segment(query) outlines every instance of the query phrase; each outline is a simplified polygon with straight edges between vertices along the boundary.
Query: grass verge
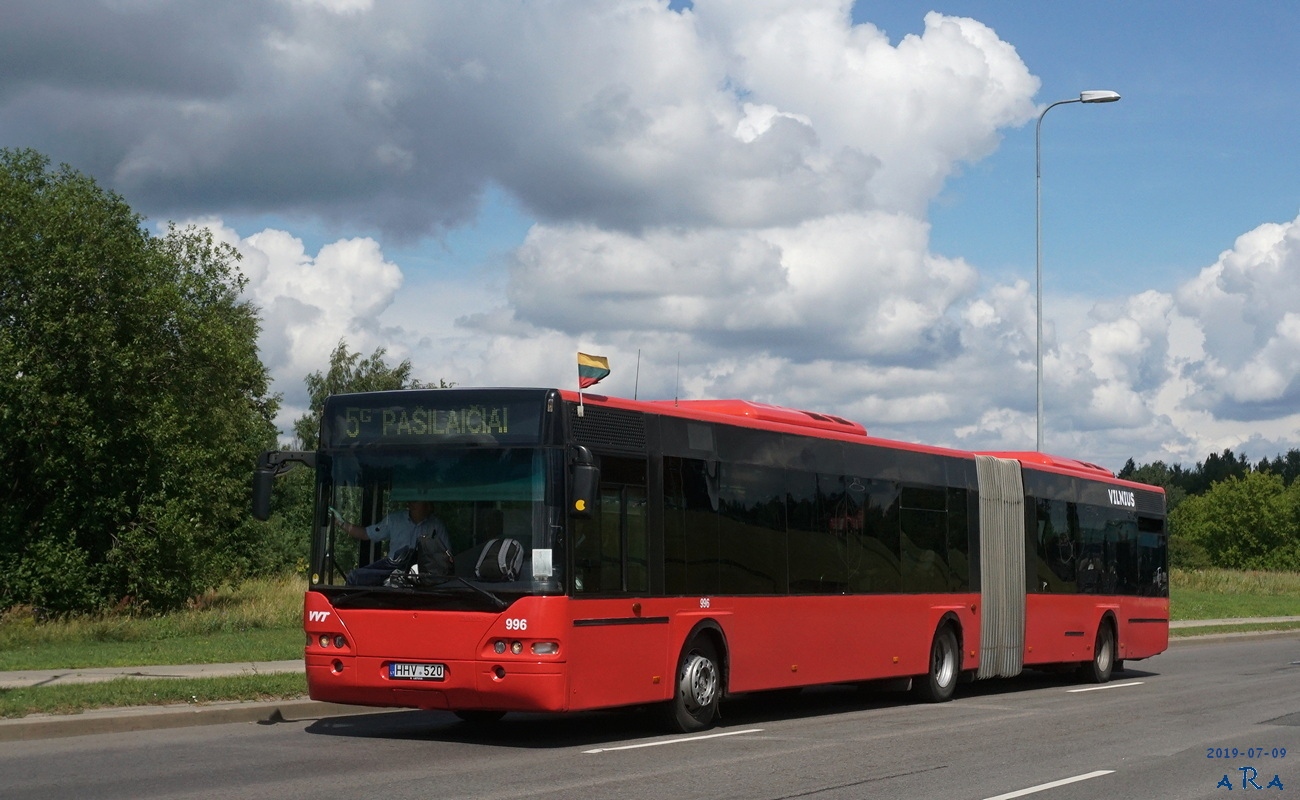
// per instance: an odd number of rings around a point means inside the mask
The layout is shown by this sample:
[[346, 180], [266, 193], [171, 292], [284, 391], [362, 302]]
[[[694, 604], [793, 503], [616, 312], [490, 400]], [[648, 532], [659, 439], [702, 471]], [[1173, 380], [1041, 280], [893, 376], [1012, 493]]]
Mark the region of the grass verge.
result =
[[197, 679], [146, 679], [124, 678], [100, 683], [21, 688], [0, 690], [0, 717], [21, 717], [33, 714], [73, 714], [100, 708], [182, 704], [198, 704], [232, 701], [264, 701], [302, 697], [307, 693], [305, 675], [291, 674], [253, 675]]
[[1187, 570], [1173, 569], [1171, 573], [1171, 619], [1178, 620], [1219, 619], [1255, 617], [1292, 616], [1300, 615], [1300, 573], [1210, 569], [1206, 570]]
[[213, 663], [284, 660], [302, 657], [303, 637], [301, 626], [303, 579], [292, 577], [256, 580], [213, 591], [193, 600], [187, 609], [159, 617], [136, 617], [120, 614], [109, 614], [44, 621], [29, 609], [13, 609], [0, 619], [0, 671], [12, 670]]

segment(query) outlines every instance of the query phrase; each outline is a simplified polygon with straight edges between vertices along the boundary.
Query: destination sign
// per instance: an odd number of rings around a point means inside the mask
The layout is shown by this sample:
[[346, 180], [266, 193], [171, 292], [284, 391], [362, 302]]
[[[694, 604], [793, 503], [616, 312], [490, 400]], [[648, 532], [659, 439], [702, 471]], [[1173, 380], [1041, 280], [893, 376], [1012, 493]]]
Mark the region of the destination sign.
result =
[[332, 399], [325, 424], [327, 446], [345, 447], [374, 442], [419, 444], [450, 440], [477, 441], [489, 440], [504, 443], [536, 443], [540, 436], [540, 405], [530, 400], [517, 401], [512, 398], [500, 398], [495, 402], [488, 398], [483, 402], [473, 402], [478, 399], [449, 393], [444, 397], [416, 394], [403, 404], [391, 404], [392, 395], [382, 398], [370, 398], [363, 395], [350, 395]]
[[413, 405], [412, 407], [375, 409], [354, 407], [344, 407], [343, 412], [345, 437], [354, 439], [362, 436], [363, 431], [381, 438], [398, 438], [412, 436], [443, 436], [469, 434], [503, 435], [509, 433], [509, 406], [468, 406], [460, 408], [433, 408]]

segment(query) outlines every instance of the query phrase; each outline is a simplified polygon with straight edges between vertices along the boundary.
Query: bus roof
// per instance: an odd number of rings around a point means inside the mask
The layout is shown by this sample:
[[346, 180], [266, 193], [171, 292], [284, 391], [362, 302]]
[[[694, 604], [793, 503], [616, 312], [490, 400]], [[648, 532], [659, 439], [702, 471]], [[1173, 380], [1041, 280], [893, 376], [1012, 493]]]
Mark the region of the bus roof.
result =
[[736, 399], [715, 400], [669, 400], [647, 401], [650, 405], [659, 406], [669, 405], [692, 412], [703, 412], [731, 416], [745, 417], [758, 420], [858, 435], [864, 437], [868, 435], [866, 428], [860, 424], [834, 415]]

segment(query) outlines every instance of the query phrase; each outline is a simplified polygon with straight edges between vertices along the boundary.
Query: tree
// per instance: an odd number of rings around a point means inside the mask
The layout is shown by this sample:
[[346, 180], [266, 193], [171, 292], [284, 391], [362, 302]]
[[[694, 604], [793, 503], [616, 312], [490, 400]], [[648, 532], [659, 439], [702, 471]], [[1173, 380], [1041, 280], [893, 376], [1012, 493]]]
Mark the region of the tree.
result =
[[1202, 495], [1216, 483], [1233, 478], [1242, 478], [1251, 472], [1251, 466], [1247, 457], [1243, 455], [1238, 457], [1229, 449], [1225, 449], [1221, 455], [1212, 453], [1191, 472], [1184, 487], [1189, 495]]
[[1269, 473], [1251, 472], [1240, 478], [1232, 477], [1214, 484], [1204, 495], [1188, 497], [1170, 516], [1171, 540], [1177, 538], [1204, 550], [1213, 566], [1238, 569], [1299, 569], [1300, 562], [1300, 486], [1285, 487], [1281, 477]]
[[357, 392], [392, 390], [430, 386], [446, 389], [453, 385], [440, 379], [437, 384], [424, 384], [410, 377], [412, 369], [409, 359], [405, 359], [392, 368], [385, 362], [386, 348], [379, 347], [369, 357], [362, 359], [359, 352], [350, 352], [345, 340], [341, 339], [331, 355], [328, 371], [310, 373], [305, 379], [310, 401], [310, 411], [294, 421], [294, 433], [301, 447], [308, 450], [316, 449], [318, 440], [320, 420], [326, 398], [334, 394]]
[[1292, 449], [1286, 454], [1285, 458], [1279, 454], [1272, 460], [1264, 459], [1257, 465], [1256, 470], [1262, 472], [1266, 471], [1281, 476], [1287, 486], [1292, 485], [1300, 476], [1300, 450]]
[[238, 298], [244, 281], [237, 269], [238, 253], [199, 228], [170, 229], [164, 237], [151, 236], [124, 200], [68, 166], [52, 169], [47, 158], [31, 150], [0, 150], [0, 608], [24, 602], [60, 611], [87, 610], [128, 596], [139, 608], [165, 610], [257, 561], [252, 527], [246, 523], [249, 476], [258, 451], [274, 444], [273, 417], [278, 404], [255, 348], [259, 323], [254, 307]]
[[1138, 467], [1131, 457], [1118, 474], [1118, 478], [1165, 488], [1167, 512], [1172, 512], [1183, 500], [1187, 495], [1182, 478], [1185, 473], [1179, 464], [1171, 468], [1162, 461], [1158, 461]]

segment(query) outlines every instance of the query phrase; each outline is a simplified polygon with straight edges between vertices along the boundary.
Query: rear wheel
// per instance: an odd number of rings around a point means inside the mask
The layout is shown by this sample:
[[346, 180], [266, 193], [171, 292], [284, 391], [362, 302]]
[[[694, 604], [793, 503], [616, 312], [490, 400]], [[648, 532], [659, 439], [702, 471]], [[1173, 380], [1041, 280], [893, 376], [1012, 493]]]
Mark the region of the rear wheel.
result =
[[667, 706], [667, 720], [671, 729], [682, 732], [693, 732], [711, 727], [715, 720], [722, 689], [720, 662], [716, 649], [707, 637], [696, 637], [684, 650], [679, 660], [674, 687], [674, 696]]
[[913, 689], [918, 698], [926, 702], [944, 702], [951, 699], [954, 693], [959, 673], [959, 651], [956, 635], [951, 626], [945, 625], [936, 632], [931, 649], [928, 674], [915, 680]]
[[1108, 621], [1103, 621], [1099, 626], [1094, 647], [1093, 657], [1080, 665], [1078, 673], [1080, 679], [1085, 682], [1092, 683], [1105, 683], [1110, 679], [1116, 664], [1116, 651], [1115, 638], [1112, 626]]

